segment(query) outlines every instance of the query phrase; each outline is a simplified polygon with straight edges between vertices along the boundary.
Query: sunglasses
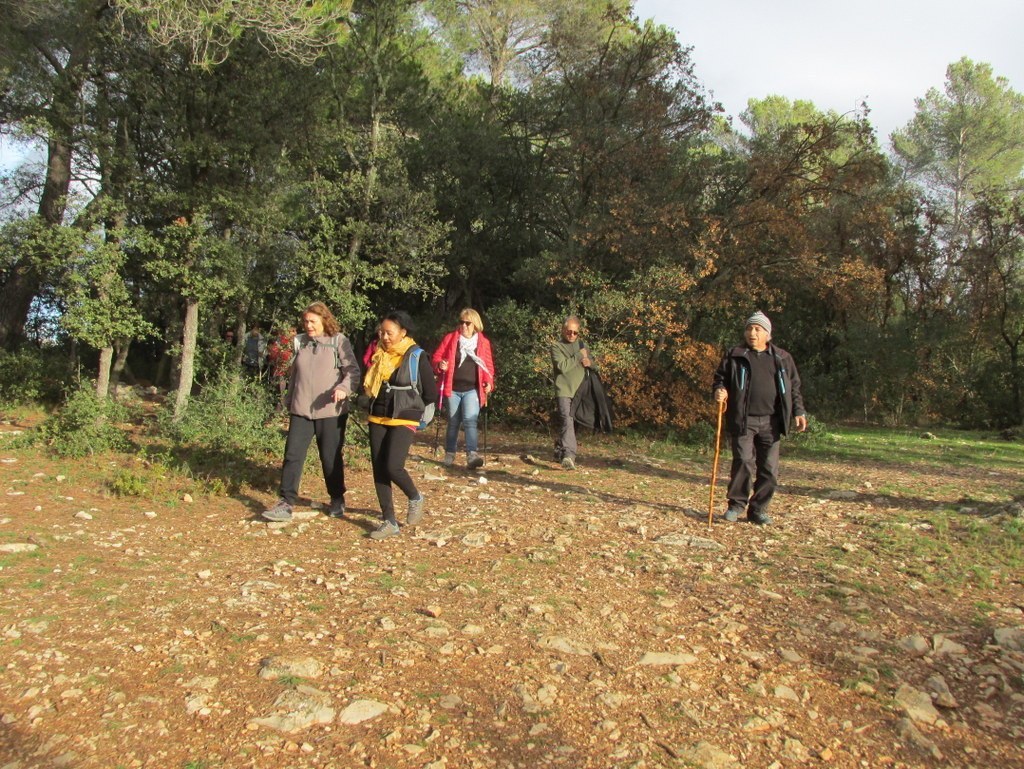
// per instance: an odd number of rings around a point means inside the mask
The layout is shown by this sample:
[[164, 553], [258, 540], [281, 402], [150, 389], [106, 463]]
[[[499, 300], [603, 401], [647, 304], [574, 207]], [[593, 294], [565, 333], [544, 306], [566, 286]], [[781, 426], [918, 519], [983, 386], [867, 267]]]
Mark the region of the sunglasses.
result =
[[578, 336], [580, 332], [577, 330], [566, 330], [565, 332], [566, 336]]
[[472, 326], [474, 322], [466, 320], [461, 320], [460, 322], [459, 320], [459, 325], [468, 326]]

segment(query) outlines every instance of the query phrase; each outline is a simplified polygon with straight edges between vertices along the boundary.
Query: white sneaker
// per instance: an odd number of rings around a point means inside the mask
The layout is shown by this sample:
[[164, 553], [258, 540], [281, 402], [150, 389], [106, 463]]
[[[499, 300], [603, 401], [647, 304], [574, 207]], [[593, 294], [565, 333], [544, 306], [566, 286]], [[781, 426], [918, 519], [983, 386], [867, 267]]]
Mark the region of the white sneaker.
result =
[[374, 531], [369, 534], [369, 538], [376, 540], [380, 540], [400, 535], [400, 530], [397, 524], [384, 520]]

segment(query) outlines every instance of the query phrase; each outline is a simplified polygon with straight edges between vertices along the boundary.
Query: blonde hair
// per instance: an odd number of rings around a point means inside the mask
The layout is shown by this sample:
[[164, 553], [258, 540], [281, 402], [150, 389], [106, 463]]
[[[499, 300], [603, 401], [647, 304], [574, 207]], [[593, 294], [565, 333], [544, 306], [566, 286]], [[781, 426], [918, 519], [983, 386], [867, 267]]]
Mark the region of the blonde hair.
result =
[[323, 302], [316, 301], [308, 305], [302, 312], [300, 317], [304, 319], [305, 314], [314, 314], [320, 317], [322, 321], [325, 336], [334, 336], [340, 332], [340, 325], [335, 317]]
[[460, 311], [459, 320], [471, 322], [476, 332], [479, 333], [484, 330], [484, 325], [480, 315], [475, 309], [469, 308], [465, 308]]

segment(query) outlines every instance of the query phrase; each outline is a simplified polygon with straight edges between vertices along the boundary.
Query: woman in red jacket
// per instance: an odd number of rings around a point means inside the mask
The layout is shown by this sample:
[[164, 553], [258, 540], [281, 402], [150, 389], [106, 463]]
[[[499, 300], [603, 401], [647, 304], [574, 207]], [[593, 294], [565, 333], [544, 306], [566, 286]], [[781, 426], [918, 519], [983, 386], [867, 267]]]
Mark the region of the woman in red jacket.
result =
[[477, 422], [481, 409], [486, 406], [487, 397], [494, 390], [495, 374], [491, 344], [483, 334], [483, 322], [478, 312], [470, 308], [461, 310], [458, 328], [446, 335], [432, 356], [434, 370], [440, 381], [440, 395], [446, 398], [449, 417], [446, 435], [444, 465], [449, 468], [454, 464], [460, 425], [464, 426], [468, 469], [482, 468], [484, 460], [478, 452], [478, 437]]

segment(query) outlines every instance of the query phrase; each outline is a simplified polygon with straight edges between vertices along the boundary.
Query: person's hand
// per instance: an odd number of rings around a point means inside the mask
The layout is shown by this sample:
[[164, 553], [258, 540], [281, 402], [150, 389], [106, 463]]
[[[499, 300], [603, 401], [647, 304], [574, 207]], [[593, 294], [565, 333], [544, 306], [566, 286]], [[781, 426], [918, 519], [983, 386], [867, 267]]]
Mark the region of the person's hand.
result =
[[449, 366], [447, 360], [442, 360], [439, 364], [439, 369], [443, 372], [447, 371]]
[[580, 352], [581, 356], [581, 364], [585, 367], [591, 367], [591, 362], [587, 348], [581, 348]]
[[340, 388], [334, 390], [332, 396], [333, 402], [337, 403], [348, 398], [348, 393]]
[[806, 415], [800, 415], [795, 418], [795, 422], [798, 432], [802, 432], [806, 430], [808, 426], [808, 421]]
[[724, 388], [719, 388], [715, 390], [714, 398], [715, 396], [715, 402], [718, 403], [726, 402], [728, 398], [728, 391]]

